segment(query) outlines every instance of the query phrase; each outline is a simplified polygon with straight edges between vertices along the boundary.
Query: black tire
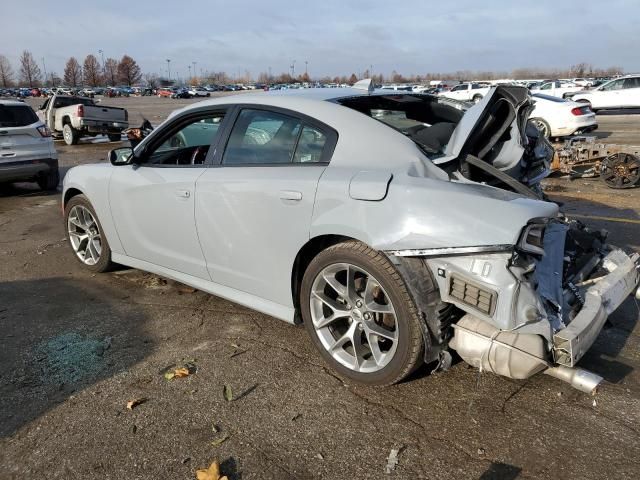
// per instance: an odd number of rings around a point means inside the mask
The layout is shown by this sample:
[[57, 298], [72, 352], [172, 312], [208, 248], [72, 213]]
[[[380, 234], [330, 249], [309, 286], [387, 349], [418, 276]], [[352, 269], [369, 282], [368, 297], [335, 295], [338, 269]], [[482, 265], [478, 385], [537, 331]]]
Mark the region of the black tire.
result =
[[74, 206], [80, 205], [88, 209], [95, 220], [101, 237], [102, 249], [99, 260], [93, 265], [88, 265], [82, 261], [72, 248], [72, 253], [74, 257], [79, 262], [88, 270], [97, 273], [105, 272], [110, 270], [115, 266], [111, 259], [111, 250], [107, 239], [105, 235], [99, 219], [93, 207], [89, 201], [84, 195], [80, 194], [71, 198], [65, 206], [64, 213], [64, 225], [67, 242], [71, 246], [71, 242], [69, 232], [67, 227], [69, 214], [71, 210]]
[[545, 138], [549, 139], [551, 135], [551, 129], [548, 123], [544, 119], [540, 118], [533, 118], [531, 120], [536, 127], [539, 131]]
[[482, 102], [483, 96], [481, 95], [475, 95], [472, 99], [473, 103], [475, 104], [480, 102], [481, 100]]
[[59, 171], [57, 167], [49, 171], [48, 173], [39, 175], [36, 180], [38, 185], [42, 190], [47, 191], [56, 191], [60, 180]]
[[118, 134], [108, 134], [109, 141], [112, 142], [120, 142], [122, 137], [120, 133], [116, 133]]
[[[311, 262], [305, 272], [300, 290], [300, 306], [305, 327], [313, 343], [327, 363], [341, 376], [349, 380], [365, 384], [383, 386], [398, 383], [423, 364], [425, 345], [421, 320], [417, 308], [398, 271], [383, 254], [358, 241], [349, 241], [331, 246], [317, 255]], [[313, 325], [310, 302], [312, 285], [315, 279], [325, 267], [338, 263], [349, 263], [365, 270], [375, 277], [387, 294], [396, 312], [396, 327], [398, 331], [398, 342], [395, 353], [391, 360], [379, 370], [371, 373], [361, 373], [348, 368], [340, 363], [331, 356], [322, 344]]]
[[67, 145], [75, 145], [78, 143], [80, 136], [80, 132], [72, 127], [70, 124], [65, 124], [63, 127], [63, 139]]

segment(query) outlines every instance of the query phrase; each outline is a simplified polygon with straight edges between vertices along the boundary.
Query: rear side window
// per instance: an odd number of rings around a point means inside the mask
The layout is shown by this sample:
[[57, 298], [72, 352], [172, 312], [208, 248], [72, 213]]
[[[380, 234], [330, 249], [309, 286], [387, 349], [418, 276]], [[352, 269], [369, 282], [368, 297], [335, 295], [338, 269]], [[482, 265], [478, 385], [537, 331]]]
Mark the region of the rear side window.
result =
[[624, 86], [625, 89], [632, 88], [640, 88], [640, 77], [631, 77], [633, 78], [629, 78], [625, 79]]
[[27, 105], [6, 105], [0, 104], [0, 127], [21, 127], [30, 125], [37, 122], [38, 118], [32, 108]]
[[276, 112], [263, 110], [244, 109], [239, 114], [230, 135], [222, 160], [222, 165], [262, 165], [285, 164], [304, 164], [328, 162], [332, 150], [330, 146], [335, 146], [336, 139], [330, 131], [314, 126], [299, 118]]

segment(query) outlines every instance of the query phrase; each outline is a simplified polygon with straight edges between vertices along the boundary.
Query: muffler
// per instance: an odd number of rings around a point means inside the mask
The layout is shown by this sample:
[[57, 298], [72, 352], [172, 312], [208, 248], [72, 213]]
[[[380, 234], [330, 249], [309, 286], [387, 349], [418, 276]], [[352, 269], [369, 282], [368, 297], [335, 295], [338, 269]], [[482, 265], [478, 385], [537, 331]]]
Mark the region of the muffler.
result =
[[537, 373], [542, 372], [566, 382], [582, 392], [592, 393], [601, 381], [601, 377], [585, 370], [562, 366], [554, 366], [547, 360], [548, 354], [543, 337], [539, 335], [520, 333], [509, 331], [503, 331], [484, 321], [471, 315], [467, 314], [453, 326], [455, 333], [449, 344], [468, 364], [485, 371], [515, 379], [526, 379]]

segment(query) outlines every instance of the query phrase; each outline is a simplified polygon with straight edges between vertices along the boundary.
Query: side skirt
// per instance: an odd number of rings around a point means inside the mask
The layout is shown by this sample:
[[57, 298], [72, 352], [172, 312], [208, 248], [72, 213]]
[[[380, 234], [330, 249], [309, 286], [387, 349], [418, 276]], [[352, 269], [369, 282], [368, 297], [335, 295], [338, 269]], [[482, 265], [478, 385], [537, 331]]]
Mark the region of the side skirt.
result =
[[225, 299], [279, 319], [294, 324], [294, 317], [295, 311], [293, 307], [279, 304], [254, 295], [187, 274], [159, 266], [151, 263], [114, 252], [112, 252], [112, 261], [116, 263], [152, 273], [183, 283], [197, 289]]

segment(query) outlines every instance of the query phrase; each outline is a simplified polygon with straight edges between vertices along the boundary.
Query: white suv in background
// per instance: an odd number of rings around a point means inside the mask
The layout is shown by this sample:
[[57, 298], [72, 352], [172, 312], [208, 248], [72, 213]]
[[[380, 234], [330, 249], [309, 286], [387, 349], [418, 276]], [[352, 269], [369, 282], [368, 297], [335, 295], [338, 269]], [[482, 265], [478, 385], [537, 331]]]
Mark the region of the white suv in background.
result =
[[607, 82], [594, 89], [576, 94], [573, 98], [574, 101], [590, 103], [592, 110], [620, 108], [640, 108], [640, 75], [627, 75]]
[[49, 129], [40, 121], [31, 107], [24, 103], [16, 101], [0, 100], [0, 182], [29, 181], [35, 181], [44, 190], [55, 190], [59, 183], [58, 160], [57, 155]]
[[471, 83], [462, 83], [453, 87], [450, 91], [444, 91], [438, 94], [441, 96], [461, 101], [470, 101], [476, 103], [483, 99], [485, 95], [490, 91], [490, 86], [478, 83]]

